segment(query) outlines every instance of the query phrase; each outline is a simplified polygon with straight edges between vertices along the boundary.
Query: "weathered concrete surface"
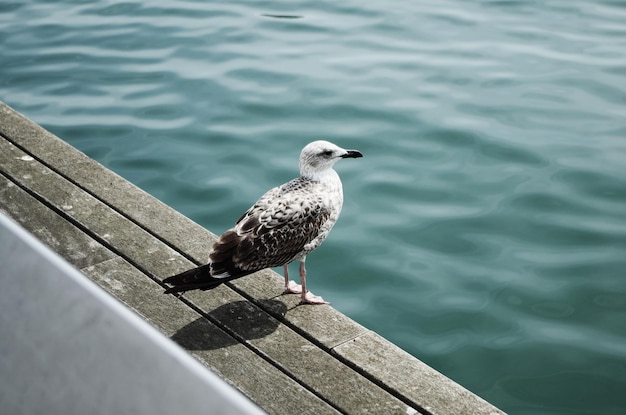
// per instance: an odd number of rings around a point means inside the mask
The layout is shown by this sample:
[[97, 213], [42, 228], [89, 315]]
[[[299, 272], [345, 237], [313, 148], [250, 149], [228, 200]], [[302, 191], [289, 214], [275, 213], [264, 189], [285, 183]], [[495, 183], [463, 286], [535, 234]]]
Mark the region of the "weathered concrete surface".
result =
[[[253, 333], [259, 320], [263, 321], [276, 329], [269, 331], [265, 331], [262, 336], [249, 336], [243, 337], [247, 342], [262, 351], [267, 357], [276, 362], [307, 385], [312, 387], [344, 411], [355, 413], [392, 413], [405, 414], [407, 406], [394, 397], [339, 361], [329, 356], [326, 352], [292, 330], [269, 316], [262, 316], [266, 314], [254, 304], [248, 302], [234, 291], [225, 287], [219, 295], [208, 295], [202, 292], [191, 292], [186, 295], [203, 310], [228, 310], [211, 314], [224, 326], [237, 333]], [[264, 301], [283, 305], [286, 311], [288, 306], [281, 301], [275, 299]], [[245, 305], [236, 307], [236, 311], [232, 309], [233, 305]], [[211, 291], [218, 290], [223, 287], [219, 287]], [[233, 314], [238, 317], [233, 319]]]
[[[76, 267], [81, 268], [104, 261], [113, 257], [113, 253], [101, 245], [96, 243], [84, 233], [70, 223], [60, 218], [56, 213], [37, 201], [34, 197], [5, 177], [0, 174], [0, 208], [41, 240], [46, 242], [49, 247]], [[30, 211], [25, 216], [23, 213], [26, 206]]]
[[493, 406], [454, 382], [441, 380], [443, 375], [433, 369], [375, 333], [370, 332], [332, 349], [338, 355], [354, 364], [371, 375], [376, 379], [383, 382], [414, 401], [420, 402], [425, 410], [433, 414], [449, 414], [453, 413], [466, 415], [481, 414], [500, 414]]
[[[320, 399], [251, 350], [177, 299], [173, 296], [164, 296], [162, 287], [148, 278], [120, 257], [81, 270], [107, 291], [138, 313], [156, 328], [188, 350], [199, 360], [250, 397], [260, 406], [271, 413], [336, 414], [336, 410]], [[260, 327], [269, 332], [276, 329], [262, 322]]]
[[281, 279], [273, 271], [263, 271], [219, 287], [209, 292], [192, 292], [178, 297], [162, 294], [161, 279], [205, 261], [214, 235], [131, 184], [4, 105], [0, 103], [0, 172], [0, 207], [71, 261], [100, 285], [237, 387], [264, 409], [272, 413], [385, 413], [480, 414], [502, 413], [494, 407], [329, 306], [299, 307], [297, 296], [282, 295]]

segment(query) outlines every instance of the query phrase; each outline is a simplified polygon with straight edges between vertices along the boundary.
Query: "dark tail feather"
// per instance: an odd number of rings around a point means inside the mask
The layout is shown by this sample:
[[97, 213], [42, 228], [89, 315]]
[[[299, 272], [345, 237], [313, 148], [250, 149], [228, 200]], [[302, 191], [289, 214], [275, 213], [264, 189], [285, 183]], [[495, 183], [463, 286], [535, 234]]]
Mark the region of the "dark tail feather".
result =
[[181, 292], [198, 289], [205, 290], [212, 289], [231, 279], [232, 278], [216, 278], [211, 275], [210, 264], [207, 264], [167, 278], [162, 282], [173, 285], [165, 290], [165, 294]]

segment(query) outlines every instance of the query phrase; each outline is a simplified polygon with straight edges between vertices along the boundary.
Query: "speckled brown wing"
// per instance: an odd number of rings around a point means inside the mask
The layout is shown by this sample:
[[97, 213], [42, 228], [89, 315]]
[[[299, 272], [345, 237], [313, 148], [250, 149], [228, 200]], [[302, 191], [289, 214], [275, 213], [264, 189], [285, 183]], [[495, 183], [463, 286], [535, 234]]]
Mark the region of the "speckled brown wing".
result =
[[301, 256], [305, 250], [305, 246], [317, 238], [330, 216], [330, 212], [321, 199], [315, 196], [297, 181], [292, 181], [283, 186], [270, 190], [241, 217], [235, 227], [224, 233], [214, 245], [210, 257], [212, 276], [231, 279], [264, 269], [281, 266]]

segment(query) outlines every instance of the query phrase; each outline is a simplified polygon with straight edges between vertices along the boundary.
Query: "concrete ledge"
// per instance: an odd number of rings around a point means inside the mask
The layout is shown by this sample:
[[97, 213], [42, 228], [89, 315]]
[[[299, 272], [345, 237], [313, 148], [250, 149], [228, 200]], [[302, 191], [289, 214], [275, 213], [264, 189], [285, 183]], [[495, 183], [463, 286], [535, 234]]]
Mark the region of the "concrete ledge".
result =
[[54, 414], [176, 414], [184, 404], [185, 413], [206, 414], [262, 414], [261, 410], [217, 376], [193, 359], [160, 333], [112, 298], [24, 230], [0, 213], [0, 282], [3, 288], [0, 293], [0, 370], [4, 375], [0, 377], [0, 398], [3, 413]]
[[0, 102], [0, 208], [107, 291], [238, 389], [266, 411], [273, 413], [498, 414], [502, 412], [449, 379], [329, 306], [297, 307], [297, 297], [281, 295], [281, 278], [271, 271], [263, 271], [222, 286], [210, 292], [191, 292], [181, 296], [162, 295], [162, 279], [205, 261], [214, 235], [89, 158]]

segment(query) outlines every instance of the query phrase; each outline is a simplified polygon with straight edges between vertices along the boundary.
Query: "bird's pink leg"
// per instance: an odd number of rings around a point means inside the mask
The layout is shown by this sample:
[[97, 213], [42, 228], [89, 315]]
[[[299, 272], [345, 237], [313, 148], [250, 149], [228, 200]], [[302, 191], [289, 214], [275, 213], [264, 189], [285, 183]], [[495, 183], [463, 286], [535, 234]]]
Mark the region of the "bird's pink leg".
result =
[[300, 273], [300, 277], [302, 286], [301, 300], [301, 304], [328, 304], [330, 303], [325, 301], [322, 297], [314, 295], [306, 289], [306, 275], [305, 262], [301, 260], [299, 269]]
[[288, 268], [288, 264], [284, 264], [283, 267], [284, 272], [285, 286], [284, 293], [289, 293], [300, 294], [302, 291], [302, 286], [289, 279]]

